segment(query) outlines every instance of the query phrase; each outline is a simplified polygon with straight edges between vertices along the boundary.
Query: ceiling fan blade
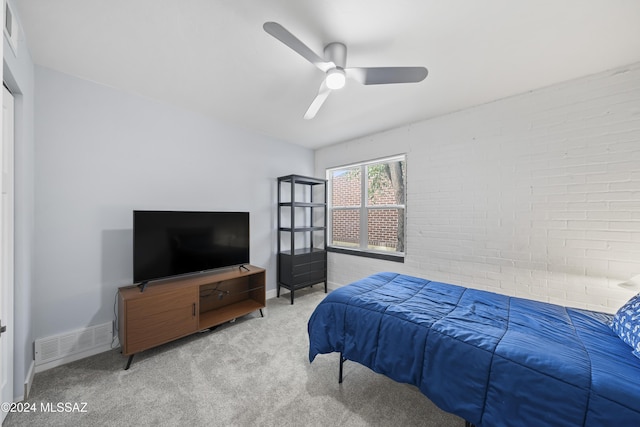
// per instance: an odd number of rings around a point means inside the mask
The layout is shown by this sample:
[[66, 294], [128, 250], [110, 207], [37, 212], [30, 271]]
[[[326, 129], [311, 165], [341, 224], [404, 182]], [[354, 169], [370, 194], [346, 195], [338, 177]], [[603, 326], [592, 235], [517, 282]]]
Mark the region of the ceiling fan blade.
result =
[[317, 95], [305, 113], [304, 118], [308, 120], [314, 118], [317, 113], [329, 95], [331, 91], [327, 86], [323, 80]]
[[330, 69], [335, 68], [335, 64], [326, 61], [314, 52], [302, 42], [282, 26], [280, 24], [273, 22], [266, 22], [263, 26], [265, 31], [283, 43], [313, 64], [322, 71], [326, 72]]
[[344, 69], [347, 75], [365, 85], [404, 83], [415, 83], [424, 80], [428, 74], [428, 70], [424, 67], [356, 67]]

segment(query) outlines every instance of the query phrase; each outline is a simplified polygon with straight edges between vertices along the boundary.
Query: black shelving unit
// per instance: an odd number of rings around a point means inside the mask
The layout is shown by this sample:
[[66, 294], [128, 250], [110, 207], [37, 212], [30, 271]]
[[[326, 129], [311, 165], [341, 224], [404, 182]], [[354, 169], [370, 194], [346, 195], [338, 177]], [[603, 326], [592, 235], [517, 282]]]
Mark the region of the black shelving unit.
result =
[[327, 182], [323, 179], [294, 175], [278, 177], [278, 240], [277, 298], [279, 297], [281, 286], [290, 291], [291, 304], [294, 304], [294, 294], [296, 290], [324, 282], [324, 291], [327, 292], [327, 259], [326, 242], [327, 220]]

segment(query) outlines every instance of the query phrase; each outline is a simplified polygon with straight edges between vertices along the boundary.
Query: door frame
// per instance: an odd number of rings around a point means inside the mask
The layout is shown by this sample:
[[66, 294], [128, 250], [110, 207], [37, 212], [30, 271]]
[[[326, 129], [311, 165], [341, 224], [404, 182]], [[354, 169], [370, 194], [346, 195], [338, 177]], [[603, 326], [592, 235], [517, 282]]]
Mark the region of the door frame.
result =
[[[2, 402], [14, 402], [14, 362], [13, 358], [14, 342], [14, 195], [14, 144], [15, 136], [14, 132], [15, 102], [14, 98], [10, 91], [3, 84], [3, 91], [2, 138], [0, 150], [0, 312], [2, 324], [7, 329], [0, 337], [0, 390]], [[8, 413], [0, 410], [0, 415], [2, 422]]]

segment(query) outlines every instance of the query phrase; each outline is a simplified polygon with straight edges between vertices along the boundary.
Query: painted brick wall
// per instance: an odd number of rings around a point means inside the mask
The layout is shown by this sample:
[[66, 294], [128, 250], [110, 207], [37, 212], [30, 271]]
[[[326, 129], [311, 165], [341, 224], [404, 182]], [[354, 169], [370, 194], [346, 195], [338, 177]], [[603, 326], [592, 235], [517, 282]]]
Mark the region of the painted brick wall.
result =
[[316, 174], [322, 177], [327, 167], [403, 153], [407, 153], [407, 256], [404, 264], [331, 253], [329, 257], [329, 280], [332, 286], [339, 286], [378, 271], [395, 271], [480, 289], [571, 306], [613, 312], [635, 292], [617, 285], [640, 273], [640, 63], [519, 95], [441, 117], [321, 149], [316, 152]]

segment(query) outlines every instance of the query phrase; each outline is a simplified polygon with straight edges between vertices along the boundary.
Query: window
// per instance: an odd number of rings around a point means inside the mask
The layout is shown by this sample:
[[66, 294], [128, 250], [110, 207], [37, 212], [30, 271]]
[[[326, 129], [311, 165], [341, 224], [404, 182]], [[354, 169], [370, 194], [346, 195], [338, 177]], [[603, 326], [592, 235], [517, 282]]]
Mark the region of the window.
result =
[[403, 262], [405, 250], [405, 198], [406, 168], [405, 155], [326, 170], [329, 187], [329, 250]]

